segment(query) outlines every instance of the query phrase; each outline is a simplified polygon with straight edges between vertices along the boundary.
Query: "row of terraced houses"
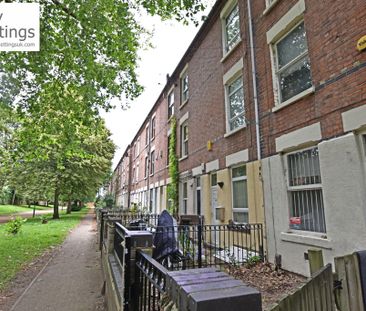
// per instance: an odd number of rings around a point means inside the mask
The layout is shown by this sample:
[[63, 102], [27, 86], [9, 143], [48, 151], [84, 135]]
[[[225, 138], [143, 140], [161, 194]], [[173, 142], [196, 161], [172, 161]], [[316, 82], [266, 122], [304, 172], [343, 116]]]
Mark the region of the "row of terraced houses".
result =
[[170, 121], [174, 115], [177, 121], [177, 150], [179, 158], [179, 214], [203, 214], [206, 224], [224, 224], [230, 221], [241, 223], [261, 223], [265, 224], [266, 256], [272, 263], [277, 255], [281, 255], [284, 269], [308, 275], [309, 271], [304, 255], [310, 247], [322, 249], [326, 260], [366, 248], [366, 54], [360, 39], [366, 34], [366, 2], [362, 0], [223, 0], [216, 2], [209, 15], [166, 84], [157, 100], [115, 169], [108, 191], [116, 197], [116, 205], [127, 209], [134, 203], [158, 213], [168, 206], [167, 186], [170, 182], [168, 171], [168, 141], [171, 134]]

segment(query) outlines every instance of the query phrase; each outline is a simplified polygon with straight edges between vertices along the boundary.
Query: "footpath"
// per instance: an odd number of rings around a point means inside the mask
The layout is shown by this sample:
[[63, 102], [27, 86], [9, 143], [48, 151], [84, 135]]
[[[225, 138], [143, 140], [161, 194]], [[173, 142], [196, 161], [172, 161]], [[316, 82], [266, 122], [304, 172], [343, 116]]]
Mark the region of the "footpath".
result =
[[[0, 224], [3, 223], [5, 223], [12, 219], [14, 217], [19, 217], [19, 216], [23, 218], [32, 218], [33, 216], [33, 210], [30, 211], [17, 213], [16, 213], [9, 215], [4, 215], [0, 216]], [[53, 209], [48, 209], [46, 210], [36, 210], [35, 213], [35, 217], [37, 217], [44, 214], [49, 214], [53, 212]]]
[[102, 280], [102, 276], [99, 253], [97, 249], [94, 214], [88, 213], [81, 222], [69, 235], [61, 247], [60, 251], [55, 254], [45, 266], [25, 291], [18, 299], [9, 311], [73, 311], [103, 310], [103, 297], [101, 296]]

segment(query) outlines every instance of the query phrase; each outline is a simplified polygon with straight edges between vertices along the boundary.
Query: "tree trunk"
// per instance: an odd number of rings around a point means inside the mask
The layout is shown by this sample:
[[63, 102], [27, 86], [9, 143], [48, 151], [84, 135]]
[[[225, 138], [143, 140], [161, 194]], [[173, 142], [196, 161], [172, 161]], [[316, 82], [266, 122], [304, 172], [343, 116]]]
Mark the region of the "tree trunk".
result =
[[59, 219], [59, 198], [60, 192], [58, 182], [56, 182], [56, 186], [54, 194], [54, 206], [53, 219]]
[[13, 193], [12, 200], [11, 204], [14, 205], [15, 205], [16, 191], [14, 188]]
[[71, 214], [72, 208], [71, 200], [68, 200], [67, 205], [67, 209], [66, 214]]

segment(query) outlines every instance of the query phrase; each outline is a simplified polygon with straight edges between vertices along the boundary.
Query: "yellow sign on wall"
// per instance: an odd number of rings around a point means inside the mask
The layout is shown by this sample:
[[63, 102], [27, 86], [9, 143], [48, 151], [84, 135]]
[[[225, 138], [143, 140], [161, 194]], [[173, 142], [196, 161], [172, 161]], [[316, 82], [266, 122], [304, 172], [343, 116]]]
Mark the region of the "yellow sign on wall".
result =
[[366, 48], [366, 35], [362, 37], [358, 40], [357, 45], [357, 50], [360, 51], [365, 50]]

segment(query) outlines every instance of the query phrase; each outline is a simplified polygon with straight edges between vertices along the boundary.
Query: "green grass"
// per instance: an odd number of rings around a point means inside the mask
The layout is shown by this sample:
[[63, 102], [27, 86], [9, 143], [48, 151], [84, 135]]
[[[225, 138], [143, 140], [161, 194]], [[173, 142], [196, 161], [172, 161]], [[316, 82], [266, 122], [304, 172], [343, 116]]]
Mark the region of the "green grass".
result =
[[[30, 208], [27, 206], [4, 205], [0, 205], [0, 215], [9, 215], [17, 213], [32, 211], [33, 210], [33, 206]], [[35, 210], [39, 210], [52, 209], [52, 206], [47, 207], [43, 206], [36, 206]]]
[[67, 235], [70, 229], [76, 226], [84, 215], [87, 213], [87, 209], [85, 208], [80, 211], [68, 215], [61, 213], [61, 220], [52, 220], [49, 214], [49, 222], [46, 224], [41, 224], [40, 218], [29, 219], [24, 224], [21, 230], [21, 232], [14, 236], [12, 235], [8, 235], [5, 231], [5, 224], [0, 225], [0, 290], [5, 288], [6, 285], [24, 265], [30, 262], [36, 257], [40, 255], [51, 246], [55, 246], [61, 244]]

